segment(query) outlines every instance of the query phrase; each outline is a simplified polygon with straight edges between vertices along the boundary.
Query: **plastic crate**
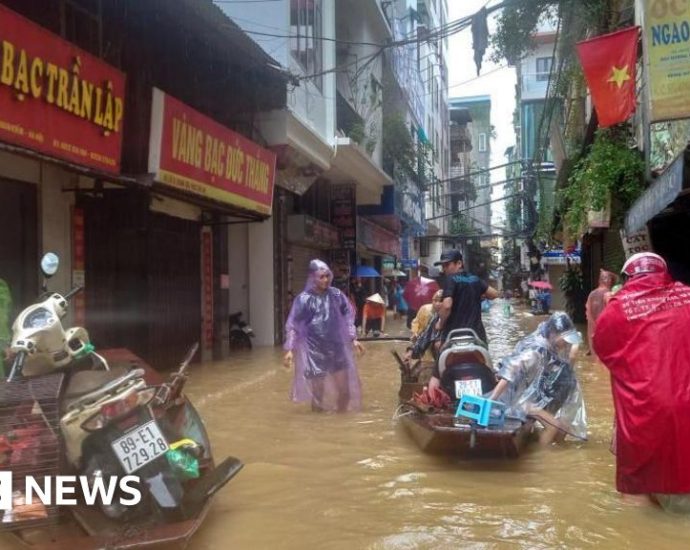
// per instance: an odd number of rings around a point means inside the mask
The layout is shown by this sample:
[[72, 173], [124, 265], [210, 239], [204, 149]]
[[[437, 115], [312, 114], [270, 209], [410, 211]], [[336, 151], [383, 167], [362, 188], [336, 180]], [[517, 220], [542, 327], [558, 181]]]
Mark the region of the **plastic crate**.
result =
[[[53, 374], [16, 380], [12, 382], [0, 381], [0, 470], [12, 472], [13, 492], [23, 494], [27, 476], [33, 476], [42, 489], [45, 476], [57, 476], [61, 470], [61, 458], [63, 454], [63, 444], [59, 423], [60, 417], [59, 400], [64, 380], [64, 373]], [[38, 510], [42, 517], [32, 518], [26, 516], [26, 510], [16, 509], [11, 513], [0, 510], [0, 527], [1, 531], [38, 527], [58, 522], [60, 511], [57, 506], [44, 506], [45, 515], [39, 506]]]

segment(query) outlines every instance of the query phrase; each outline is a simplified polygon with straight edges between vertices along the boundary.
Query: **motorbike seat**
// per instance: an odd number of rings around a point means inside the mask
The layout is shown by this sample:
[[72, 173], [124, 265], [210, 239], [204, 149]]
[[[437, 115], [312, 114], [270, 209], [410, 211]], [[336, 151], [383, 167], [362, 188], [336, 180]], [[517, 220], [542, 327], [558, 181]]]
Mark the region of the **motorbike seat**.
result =
[[88, 370], [80, 371], [72, 375], [65, 391], [65, 398], [70, 401], [92, 392], [108, 383], [126, 375], [130, 368], [125, 366], [115, 366], [108, 370]]

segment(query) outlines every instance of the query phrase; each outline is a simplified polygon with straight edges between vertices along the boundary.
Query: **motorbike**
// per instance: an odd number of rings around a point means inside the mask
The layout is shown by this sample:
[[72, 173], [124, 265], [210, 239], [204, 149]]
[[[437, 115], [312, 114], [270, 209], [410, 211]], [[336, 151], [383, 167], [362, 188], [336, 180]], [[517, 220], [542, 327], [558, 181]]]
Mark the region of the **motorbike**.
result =
[[249, 324], [242, 320], [242, 312], [239, 311], [229, 316], [229, 323], [230, 327], [229, 336], [229, 346], [231, 351], [248, 350], [252, 350], [252, 343], [251, 338], [255, 337], [253, 330]]
[[[14, 322], [11, 352], [14, 356], [9, 377], [0, 386], [0, 450], [14, 477], [48, 473], [75, 474], [85, 477], [91, 490], [109, 479], [136, 476], [141, 497], [138, 503], [130, 505], [118, 498], [89, 504], [85, 494], [69, 509], [72, 520], [82, 531], [81, 547], [100, 547], [105, 538], [110, 548], [137, 546], [137, 540], [183, 548], [204, 519], [213, 495], [240, 471], [244, 464], [238, 459], [230, 456], [216, 466], [213, 458], [210, 441], [200, 417], [183, 392], [190, 365], [199, 345], [194, 344], [176, 370], [166, 380], [142, 360], [125, 349], [96, 351], [83, 327], [64, 328], [62, 324], [71, 299], [81, 290], [78, 286], [64, 295], [44, 292], [39, 301], [23, 310]], [[25, 543], [27, 530], [41, 527], [60, 545], [61, 538], [53, 529], [61, 514], [60, 507], [47, 507], [23, 516], [14, 509], [14, 515], [3, 517], [0, 528], [10, 530]], [[40, 262], [45, 281], [57, 272], [59, 258], [48, 252]]]

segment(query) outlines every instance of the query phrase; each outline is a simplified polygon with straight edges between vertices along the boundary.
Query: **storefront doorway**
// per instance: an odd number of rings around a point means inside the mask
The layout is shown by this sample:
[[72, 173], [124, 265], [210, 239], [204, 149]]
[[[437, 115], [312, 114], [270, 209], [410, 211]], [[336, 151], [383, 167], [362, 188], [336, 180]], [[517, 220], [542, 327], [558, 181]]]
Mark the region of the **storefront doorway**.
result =
[[14, 306], [12, 317], [25, 306], [36, 299], [38, 288], [38, 252], [37, 193], [35, 185], [0, 179], [0, 276], [9, 286]]
[[170, 369], [177, 365], [190, 345], [200, 339], [201, 323], [200, 225], [196, 222], [151, 212], [148, 205], [149, 195], [135, 190], [106, 190], [100, 198], [80, 197], [79, 204], [84, 208], [86, 244], [86, 323], [96, 347], [128, 347], [159, 369]]

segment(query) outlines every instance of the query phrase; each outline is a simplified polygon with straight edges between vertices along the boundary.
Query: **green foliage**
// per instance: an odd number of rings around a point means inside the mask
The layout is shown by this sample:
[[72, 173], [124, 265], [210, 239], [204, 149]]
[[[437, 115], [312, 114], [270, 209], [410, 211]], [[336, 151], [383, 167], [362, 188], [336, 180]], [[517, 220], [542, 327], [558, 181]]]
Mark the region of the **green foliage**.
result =
[[565, 270], [559, 280], [559, 286], [560, 290], [567, 294], [572, 294], [583, 290], [584, 286], [583, 276], [579, 268], [571, 266], [569, 269]]
[[586, 230], [588, 210], [598, 211], [605, 208], [610, 200], [615, 200], [625, 211], [638, 198], [644, 189], [644, 163], [637, 151], [628, 147], [627, 134], [622, 128], [598, 130], [588, 155], [580, 159], [574, 166], [569, 178], [567, 187], [561, 192], [565, 207], [564, 228], [568, 235], [577, 238]]
[[472, 234], [476, 232], [472, 224], [469, 219], [464, 215], [460, 213], [457, 213], [452, 216], [449, 229], [450, 234], [455, 235], [463, 235]]
[[394, 166], [396, 165], [409, 175], [415, 175], [418, 161], [414, 143], [408, 126], [404, 117], [401, 113], [398, 112], [383, 118], [383, 161], [384, 165], [391, 173]]
[[348, 136], [357, 143], [361, 145], [363, 143], [365, 136], [365, 126], [363, 122], [354, 122], [351, 126], [348, 132]]
[[497, 17], [497, 28], [491, 39], [491, 44], [493, 48], [492, 61], [499, 63], [504, 59], [514, 64], [526, 53], [534, 49], [533, 34], [536, 30], [539, 20], [543, 17], [554, 17], [553, 0], [520, 0], [510, 6], [503, 9]]

